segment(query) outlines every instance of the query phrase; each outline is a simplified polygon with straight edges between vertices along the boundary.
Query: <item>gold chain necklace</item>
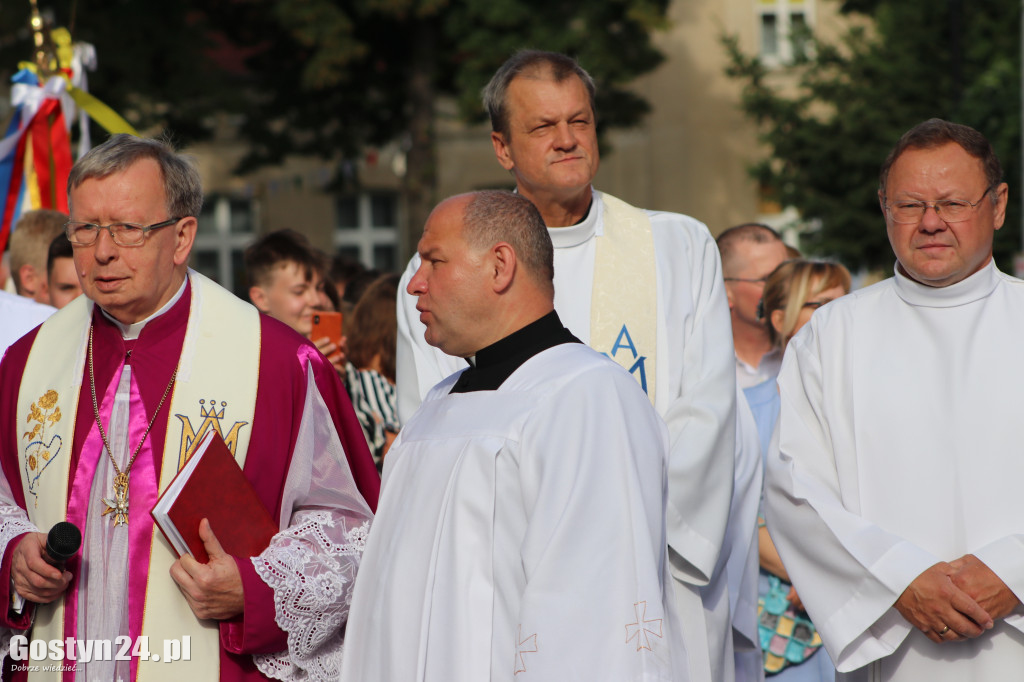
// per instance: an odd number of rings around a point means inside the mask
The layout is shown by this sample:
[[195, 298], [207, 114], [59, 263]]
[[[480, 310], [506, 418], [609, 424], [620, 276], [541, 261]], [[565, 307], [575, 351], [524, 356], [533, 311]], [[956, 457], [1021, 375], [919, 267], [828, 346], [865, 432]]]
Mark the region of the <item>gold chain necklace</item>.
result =
[[115, 460], [108, 440], [103, 428], [99, 413], [95, 381], [93, 355], [93, 326], [90, 325], [88, 356], [90, 384], [94, 414], [100, 435], [111, 463], [116, 473], [113, 485], [114, 494], [111, 499], [101, 499], [107, 507], [101, 515], [107, 515], [113, 513], [115, 526], [128, 524], [128, 496], [130, 471], [176, 379], [176, 367], [143, 436], [122, 473]]

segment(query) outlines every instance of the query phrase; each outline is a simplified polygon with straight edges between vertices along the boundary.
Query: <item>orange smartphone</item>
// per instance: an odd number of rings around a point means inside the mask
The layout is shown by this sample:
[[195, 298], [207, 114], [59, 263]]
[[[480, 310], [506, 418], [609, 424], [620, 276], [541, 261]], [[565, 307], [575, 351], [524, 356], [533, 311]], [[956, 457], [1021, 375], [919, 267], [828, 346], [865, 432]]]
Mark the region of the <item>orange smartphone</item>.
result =
[[314, 312], [312, 315], [312, 330], [310, 338], [314, 341], [326, 337], [336, 346], [340, 347], [341, 343], [342, 329], [342, 313], [338, 312]]

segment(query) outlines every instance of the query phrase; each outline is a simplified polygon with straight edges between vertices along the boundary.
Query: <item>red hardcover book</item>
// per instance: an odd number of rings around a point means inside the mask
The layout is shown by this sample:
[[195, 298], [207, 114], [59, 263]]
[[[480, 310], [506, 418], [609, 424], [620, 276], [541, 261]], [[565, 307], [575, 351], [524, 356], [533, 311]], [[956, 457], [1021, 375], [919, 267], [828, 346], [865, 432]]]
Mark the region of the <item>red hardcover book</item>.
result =
[[157, 524], [179, 556], [189, 552], [200, 563], [207, 563], [209, 558], [199, 535], [200, 520], [207, 518], [217, 539], [228, 554], [239, 557], [252, 557], [262, 553], [279, 529], [238, 465], [224, 441], [214, 429], [210, 429], [201, 441], [193, 446], [192, 454], [161, 496], [151, 512]]

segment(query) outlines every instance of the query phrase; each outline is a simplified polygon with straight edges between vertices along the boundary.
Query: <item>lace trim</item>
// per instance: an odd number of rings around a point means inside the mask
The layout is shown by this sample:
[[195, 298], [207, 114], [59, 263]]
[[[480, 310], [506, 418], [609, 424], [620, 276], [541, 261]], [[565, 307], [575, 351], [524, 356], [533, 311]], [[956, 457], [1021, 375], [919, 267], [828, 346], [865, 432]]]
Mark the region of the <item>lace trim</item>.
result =
[[[6, 553], [7, 545], [15, 538], [27, 532], [39, 532], [38, 528], [28, 520], [26, 512], [18, 506], [8, 505], [1, 505], [0, 511], [0, 556]], [[0, 628], [0, 651], [5, 655], [10, 652], [10, 643], [13, 636], [17, 634], [25, 634], [28, 630], [16, 630], [8, 628]], [[13, 585], [10, 589], [13, 593]]]
[[[276, 623], [288, 634], [288, 651], [253, 656], [258, 669], [269, 677], [282, 680], [334, 681], [338, 679], [343, 647], [342, 625], [347, 621], [356, 573], [369, 531], [369, 520], [351, 529], [345, 529], [345, 522], [329, 512], [319, 511], [297, 514], [298, 523], [279, 533], [260, 556], [251, 558], [257, 573], [274, 591]], [[341, 536], [341, 543], [332, 539]]]

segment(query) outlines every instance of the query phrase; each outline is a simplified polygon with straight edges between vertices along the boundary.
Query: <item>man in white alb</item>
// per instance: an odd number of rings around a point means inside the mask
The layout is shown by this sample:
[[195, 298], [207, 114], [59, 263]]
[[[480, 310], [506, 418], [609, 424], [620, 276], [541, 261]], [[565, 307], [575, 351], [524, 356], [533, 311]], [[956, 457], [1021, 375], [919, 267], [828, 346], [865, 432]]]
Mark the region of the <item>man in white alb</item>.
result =
[[[483, 93], [492, 123], [492, 139], [498, 162], [515, 176], [517, 191], [538, 206], [554, 246], [555, 308], [568, 329], [580, 340], [630, 370], [668, 426], [671, 440], [669, 463], [668, 540], [675, 596], [695, 679], [719, 681], [730, 677], [712, 673], [711, 648], [716, 660], [731, 659], [727, 593], [717, 589], [707, 617], [699, 588], [711, 581], [723, 545], [733, 486], [736, 395], [731, 334], [718, 250], [704, 224], [680, 214], [639, 210], [591, 186], [599, 165], [594, 104], [595, 88], [592, 78], [573, 59], [557, 53], [524, 51], [516, 53], [499, 69]], [[466, 363], [426, 344], [411, 296], [400, 296], [397, 384], [400, 417], [406, 420], [432, 385]], [[420, 263], [414, 257], [402, 280], [407, 285]]]
[[[758, 561], [757, 518], [761, 499], [763, 476], [761, 454], [753, 416], [744, 397], [737, 400], [737, 447], [734, 488], [727, 537], [729, 545], [724, 549], [733, 630], [733, 649], [737, 682], [754, 682], [765, 679], [757, 626]], [[742, 395], [742, 389], [775, 380], [782, 358], [781, 351], [773, 350], [765, 323], [760, 313], [762, 295], [767, 276], [788, 257], [787, 247], [777, 232], [768, 226], [757, 223], [745, 223], [724, 230], [716, 239], [722, 261], [722, 270], [729, 307], [734, 348], [737, 387]]]
[[488, 191], [449, 198], [432, 212], [418, 246], [421, 264], [409, 283], [428, 342], [470, 362], [468, 367], [437, 384], [402, 430], [385, 460], [383, 494], [358, 578], [347, 633], [341, 680], [416, 680], [422, 682], [476, 682], [480, 680], [686, 680], [686, 657], [672, 603], [664, 520], [668, 441], [667, 429], [638, 385], [622, 368], [582, 344], [562, 324], [553, 306], [552, 249], [541, 215], [526, 198], [509, 192]]
[[992, 260], [993, 233], [1004, 224], [1008, 189], [998, 160], [984, 135], [968, 127], [932, 118], [904, 134], [881, 168], [879, 199], [897, 262], [894, 277], [823, 306], [789, 345], [779, 379], [782, 401], [777, 454], [769, 458], [766, 497], [768, 527], [783, 560], [843, 680], [944, 681], [1017, 679], [1024, 668], [1024, 544], [1023, 459], [1016, 453], [1024, 439], [1017, 398], [1024, 381], [1024, 365], [1017, 361], [1024, 332], [1024, 283], [1000, 272]]
[[759, 312], [761, 299], [767, 278], [775, 268], [788, 258], [787, 246], [775, 230], [759, 223], [744, 223], [730, 228], [719, 234], [716, 240], [722, 260], [722, 268], [729, 305], [732, 334], [735, 351], [737, 385], [742, 389], [757, 385], [776, 376], [781, 363], [782, 352], [773, 348], [766, 325]]

